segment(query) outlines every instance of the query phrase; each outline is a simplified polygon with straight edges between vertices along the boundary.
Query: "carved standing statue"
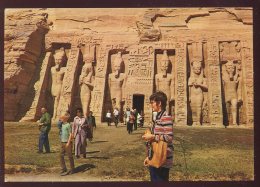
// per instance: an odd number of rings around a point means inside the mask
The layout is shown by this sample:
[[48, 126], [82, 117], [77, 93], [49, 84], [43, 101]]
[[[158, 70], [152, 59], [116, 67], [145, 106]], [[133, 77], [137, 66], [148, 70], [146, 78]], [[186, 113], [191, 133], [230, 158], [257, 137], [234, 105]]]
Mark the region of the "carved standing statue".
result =
[[122, 96], [122, 87], [125, 79], [125, 75], [124, 73], [120, 73], [121, 67], [121, 65], [123, 61], [122, 57], [121, 52], [118, 52], [117, 56], [115, 58], [113, 65], [114, 68], [114, 72], [110, 73], [109, 76], [109, 86], [111, 97], [111, 98], [113, 109], [116, 108], [120, 109], [121, 108]]
[[57, 118], [56, 117], [57, 112], [57, 108], [59, 103], [61, 92], [63, 80], [65, 72], [66, 67], [62, 67], [62, 63], [64, 63], [65, 57], [65, 53], [64, 48], [62, 48], [56, 52], [54, 56], [55, 64], [56, 65], [51, 68], [51, 76], [52, 80], [51, 85], [51, 93], [53, 97], [54, 101], [53, 119]]
[[159, 90], [164, 92], [167, 96], [168, 102], [166, 110], [169, 114], [170, 113], [169, 108], [171, 106], [170, 104], [173, 100], [174, 102], [174, 80], [172, 74], [168, 73], [167, 72], [169, 65], [169, 58], [167, 54], [167, 50], [164, 50], [162, 58], [160, 62], [161, 71], [162, 72], [155, 75], [156, 90], [159, 91]]
[[194, 61], [190, 63], [192, 68], [191, 74], [188, 81], [189, 91], [189, 100], [191, 108], [192, 114], [192, 120], [193, 124], [191, 125], [201, 125], [201, 117], [203, 101], [203, 91], [206, 91], [208, 88], [206, 82], [206, 80], [203, 73], [202, 66], [202, 62], [200, 61]]
[[232, 60], [228, 60], [228, 62], [224, 65], [226, 70], [222, 72], [223, 83], [225, 95], [225, 98], [226, 106], [228, 106], [228, 104], [231, 104], [231, 111], [232, 115], [233, 125], [237, 125], [238, 124], [237, 122], [238, 104], [240, 102], [242, 102], [241, 95], [241, 87], [240, 78], [235, 65]]
[[83, 115], [88, 114], [91, 100], [91, 92], [93, 89], [93, 85], [92, 81], [93, 77], [93, 65], [92, 67], [93, 58], [85, 56], [84, 55], [83, 60], [85, 63], [83, 67], [82, 66], [82, 71], [80, 77], [79, 76], [80, 93], [81, 103], [82, 103]]

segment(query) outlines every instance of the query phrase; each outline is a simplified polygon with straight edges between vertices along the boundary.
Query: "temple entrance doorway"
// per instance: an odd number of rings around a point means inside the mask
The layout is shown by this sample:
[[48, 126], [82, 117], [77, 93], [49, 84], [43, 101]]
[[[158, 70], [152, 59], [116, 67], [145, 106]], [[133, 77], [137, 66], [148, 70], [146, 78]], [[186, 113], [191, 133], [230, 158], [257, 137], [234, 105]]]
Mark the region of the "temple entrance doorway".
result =
[[133, 97], [133, 109], [137, 109], [138, 113], [141, 113], [139, 112], [144, 111], [144, 95], [138, 94], [134, 94]]

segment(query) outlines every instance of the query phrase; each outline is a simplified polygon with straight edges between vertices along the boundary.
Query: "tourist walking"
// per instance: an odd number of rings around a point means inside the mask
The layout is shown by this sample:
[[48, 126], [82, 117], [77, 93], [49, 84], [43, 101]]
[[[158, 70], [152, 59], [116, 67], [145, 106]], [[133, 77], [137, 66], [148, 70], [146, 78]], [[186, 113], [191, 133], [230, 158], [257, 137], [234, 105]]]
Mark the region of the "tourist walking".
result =
[[131, 134], [133, 131], [133, 126], [135, 121], [135, 117], [133, 112], [130, 112], [129, 120], [127, 124], [127, 128], [128, 134]]
[[119, 120], [119, 112], [118, 108], [115, 108], [113, 112], [114, 117], [114, 121], [116, 128], [118, 126]]
[[125, 112], [125, 116], [126, 120], [125, 119], [126, 126], [129, 121], [130, 114], [131, 112], [129, 107], [127, 107]]
[[42, 115], [39, 121], [39, 124], [38, 124], [40, 132], [39, 139], [38, 149], [38, 153], [43, 153], [43, 146], [44, 146], [46, 153], [50, 153], [50, 148], [48, 135], [50, 131], [51, 127], [51, 119], [50, 115], [45, 107], [44, 106], [41, 110]]
[[111, 116], [112, 118], [111, 113], [109, 109], [106, 114], [106, 118], [108, 126], [112, 125], [111, 124]]
[[83, 158], [86, 158], [86, 150], [87, 142], [86, 140], [87, 136], [86, 127], [87, 129], [87, 124], [85, 119], [83, 115], [83, 111], [82, 108], [78, 108], [76, 111], [77, 116], [74, 119], [72, 129], [73, 136], [75, 139], [75, 154], [76, 158], [80, 158], [80, 154], [83, 154]]
[[92, 141], [94, 135], [93, 132], [94, 127], [96, 130], [96, 121], [94, 115], [93, 117], [93, 113], [91, 110], [87, 116], [86, 115], [86, 120], [88, 125], [89, 131], [87, 132], [87, 136], [90, 141]]
[[[61, 145], [60, 156], [61, 176], [62, 176], [75, 173], [74, 172], [74, 160], [72, 154], [73, 140], [72, 129], [71, 125], [68, 121], [68, 120], [70, 117], [71, 116], [67, 113], [63, 116], [61, 116], [60, 121], [62, 121], [62, 124], [60, 137]], [[64, 157], [66, 153], [67, 155], [69, 160], [70, 166], [70, 170], [68, 171], [65, 163], [65, 159]]]

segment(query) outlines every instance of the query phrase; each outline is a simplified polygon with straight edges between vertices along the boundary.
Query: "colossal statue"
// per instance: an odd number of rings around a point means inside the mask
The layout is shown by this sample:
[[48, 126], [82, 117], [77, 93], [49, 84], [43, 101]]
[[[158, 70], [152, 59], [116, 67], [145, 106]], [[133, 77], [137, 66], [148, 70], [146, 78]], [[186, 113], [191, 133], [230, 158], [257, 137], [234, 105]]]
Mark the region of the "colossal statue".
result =
[[241, 86], [239, 74], [237, 70], [235, 65], [232, 60], [228, 60], [226, 64], [224, 64], [224, 69], [226, 69], [222, 71], [222, 77], [224, 89], [225, 96], [225, 100], [226, 106], [230, 106], [228, 105], [231, 104], [231, 109], [233, 125], [237, 125], [239, 123], [237, 123], [238, 103], [241, 102], [242, 102], [241, 93]]
[[166, 109], [168, 113], [173, 113], [170, 111], [171, 102], [174, 101], [174, 80], [172, 74], [168, 73], [167, 72], [169, 65], [169, 58], [167, 54], [167, 50], [164, 50], [162, 58], [160, 61], [161, 73], [156, 74], [155, 77], [156, 90], [158, 91], [159, 90], [164, 92], [167, 96], [168, 102], [167, 107]]
[[122, 57], [121, 52], [118, 52], [116, 57], [115, 58], [113, 65], [114, 70], [113, 72], [109, 74], [109, 87], [111, 96], [112, 106], [113, 108], [117, 108], [119, 109], [121, 108], [122, 96], [122, 87], [125, 79], [125, 75], [124, 73], [120, 73], [121, 67], [121, 65], [123, 61]]
[[64, 48], [62, 48], [56, 52], [54, 56], [55, 64], [56, 65], [51, 68], [51, 79], [52, 77], [51, 85], [51, 93], [53, 97], [54, 101], [53, 119], [57, 118], [56, 117], [57, 112], [57, 108], [59, 103], [61, 92], [63, 80], [66, 69], [66, 68], [61, 66], [63, 65], [66, 55], [65, 57], [65, 53]]
[[85, 115], [89, 112], [89, 108], [91, 100], [91, 92], [93, 89], [93, 82], [93, 67], [92, 63], [94, 59], [90, 57], [84, 55], [83, 60], [85, 64], [83, 65], [81, 74], [79, 78], [80, 91], [80, 95], [82, 107], [84, 115]]
[[192, 62], [191, 63], [191, 67], [192, 69], [191, 74], [188, 81], [189, 91], [189, 100], [191, 108], [192, 114], [192, 120], [193, 124], [191, 125], [201, 125], [201, 116], [203, 100], [203, 92], [207, 90], [208, 89], [206, 81], [202, 68], [202, 62], [200, 61], [194, 61]]

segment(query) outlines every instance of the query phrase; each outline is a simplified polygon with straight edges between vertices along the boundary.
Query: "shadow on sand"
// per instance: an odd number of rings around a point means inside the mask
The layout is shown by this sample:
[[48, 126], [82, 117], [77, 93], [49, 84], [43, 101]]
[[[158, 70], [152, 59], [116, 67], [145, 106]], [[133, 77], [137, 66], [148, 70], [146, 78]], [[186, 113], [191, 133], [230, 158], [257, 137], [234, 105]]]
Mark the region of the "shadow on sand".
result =
[[85, 164], [81, 165], [75, 168], [75, 173], [82, 172], [84, 172], [93, 168], [96, 168], [96, 166], [92, 164]]

